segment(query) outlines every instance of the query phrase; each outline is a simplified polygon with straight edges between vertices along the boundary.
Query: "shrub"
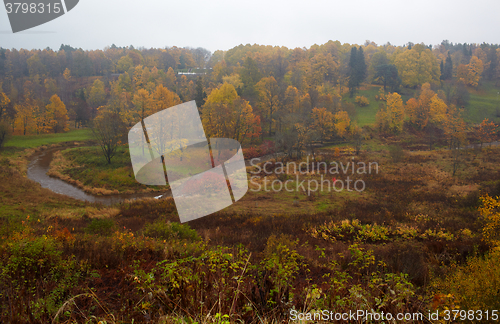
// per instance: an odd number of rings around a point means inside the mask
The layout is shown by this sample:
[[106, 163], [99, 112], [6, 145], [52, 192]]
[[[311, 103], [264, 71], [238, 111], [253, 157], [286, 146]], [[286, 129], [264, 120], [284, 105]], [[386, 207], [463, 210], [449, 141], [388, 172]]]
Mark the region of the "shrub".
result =
[[[437, 307], [441, 306], [450, 309], [456, 308], [467, 309], [498, 309], [500, 306], [500, 273], [498, 270], [500, 267], [500, 251], [499, 246], [500, 242], [498, 233], [500, 228], [500, 199], [491, 197], [488, 195], [481, 197], [482, 205], [479, 210], [485, 222], [483, 230], [483, 240], [494, 247], [487, 256], [475, 256], [469, 259], [466, 265], [455, 267], [447, 277], [443, 279], [436, 279], [433, 284], [436, 294], [434, 298], [433, 306]], [[464, 230], [461, 235], [467, 236], [471, 234]]]
[[275, 147], [274, 142], [269, 140], [264, 140], [260, 147], [263, 154], [266, 155], [275, 153]]
[[258, 146], [254, 146], [246, 148], [243, 149], [243, 153], [246, 160], [267, 155], [275, 153], [275, 146], [274, 142], [269, 140], [265, 140]]
[[188, 224], [181, 224], [176, 222], [172, 222], [164, 220], [160, 220], [153, 223], [150, 223], [145, 226], [143, 233], [146, 236], [166, 240], [179, 239], [184, 240], [195, 241], [199, 241], [200, 238], [195, 230], [190, 228]]
[[314, 238], [322, 238], [331, 241], [344, 240], [360, 242], [371, 242], [388, 241], [390, 235], [394, 235], [389, 228], [375, 224], [372, 225], [368, 224], [362, 224], [356, 219], [352, 220], [352, 222], [346, 219], [339, 223], [341, 224], [332, 222], [317, 226], [310, 229], [308, 231]]
[[485, 222], [485, 225], [483, 229], [483, 238], [488, 244], [496, 246], [500, 246], [500, 197], [493, 198], [488, 195], [484, 195], [486, 196], [481, 197], [482, 205], [479, 210]]
[[500, 309], [500, 292], [500, 273], [498, 270], [500, 267], [500, 251], [496, 250], [485, 257], [481, 257], [477, 256], [470, 259], [466, 265], [458, 267], [444, 279], [437, 279], [434, 284], [436, 294], [435, 307], [441, 305], [445, 307], [451, 308], [455, 305], [460, 305], [460, 309]]
[[361, 107], [368, 106], [370, 104], [368, 99], [366, 97], [362, 96], [357, 96], [355, 99], [355, 103], [359, 105]]
[[245, 159], [250, 159], [255, 158], [260, 156], [260, 152], [258, 151], [256, 147], [251, 147], [243, 149], [243, 152]]
[[[249, 254], [245, 249], [235, 249], [218, 246], [210, 248], [203, 243], [190, 243], [186, 244], [176, 244], [184, 250], [196, 249], [183, 255], [179, 255], [173, 259], [168, 258], [157, 263], [149, 272], [137, 266], [134, 272], [135, 276], [134, 280], [139, 292], [143, 294], [147, 292], [148, 298], [136, 306], [141, 311], [145, 309], [161, 311], [167, 305], [171, 307], [179, 306], [193, 314], [211, 313], [217, 307], [221, 312], [228, 313], [233, 310], [233, 306], [244, 304], [245, 300], [240, 296], [241, 288], [246, 286], [249, 282], [245, 273], [247, 269]], [[242, 300], [237, 302], [238, 297]]]
[[115, 224], [113, 220], [111, 219], [104, 218], [102, 219], [96, 218], [91, 221], [91, 222], [87, 227], [85, 230], [86, 233], [91, 234], [110, 235], [112, 234], [114, 229], [115, 229]]
[[17, 234], [5, 245], [0, 247], [0, 292], [0, 318], [4, 319], [9, 318], [11, 323], [18, 323], [25, 322], [28, 317], [32, 323], [48, 323], [53, 316], [70, 294], [72, 289], [78, 285], [80, 280], [88, 270], [84, 263], [77, 262], [74, 258], [64, 258], [62, 251], [62, 246], [54, 237], [44, 235], [36, 237], [26, 232], [22, 234]]
[[300, 265], [303, 258], [296, 250], [298, 244], [298, 240], [293, 240], [288, 236], [283, 234], [280, 236], [271, 235], [268, 239], [264, 252], [264, 259], [262, 262], [262, 267], [271, 273], [270, 277], [273, 287], [271, 294], [275, 302], [289, 300], [289, 289], [293, 289], [293, 282], [299, 270]]
[[380, 101], [384, 101], [388, 98], [387, 97], [386, 95], [383, 87], [381, 87], [379, 91], [379, 94], [375, 96], [375, 100]]

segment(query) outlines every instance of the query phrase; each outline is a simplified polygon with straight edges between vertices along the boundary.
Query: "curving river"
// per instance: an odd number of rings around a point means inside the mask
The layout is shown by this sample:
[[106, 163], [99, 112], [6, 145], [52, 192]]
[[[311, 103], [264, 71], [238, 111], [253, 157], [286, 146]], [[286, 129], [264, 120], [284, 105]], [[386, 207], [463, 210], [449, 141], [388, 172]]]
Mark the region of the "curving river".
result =
[[[32, 180], [40, 183], [43, 188], [47, 188], [52, 191], [61, 194], [80, 200], [110, 205], [119, 203], [125, 200], [129, 200], [141, 198], [150, 198], [158, 196], [163, 194], [157, 192], [129, 194], [120, 194], [101, 196], [96, 196], [85, 192], [81, 189], [62, 180], [57, 178], [51, 177], [47, 175], [54, 153], [62, 148], [56, 148], [35, 153], [30, 159], [27, 171], [27, 177]], [[164, 197], [171, 197], [171, 191], [163, 193]]]
[[[127, 194], [119, 194], [100, 196], [89, 194], [81, 189], [58, 178], [48, 176], [47, 173], [49, 170], [53, 155], [57, 151], [67, 149], [60, 147], [37, 152], [30, 157], [27, 172], [27, 177], [32, 180], [38, 182], [44, 188], [46, 188], [56, 193], [62, 194], [79, 200], [91, 202], [100, 203], [107, 205], [111, 205], [122, 202], [125, 200], [130, 200], [143, 198], [164, 197], [172, 197], [172, 194], [170, 190], [162, 193], [158, 192]], [[274, 156], [272, 155], [267, 155], [265, 156], [245, 161], [247, 166], [253, 165], [251, 161], [258, 163], [268, 160]]]

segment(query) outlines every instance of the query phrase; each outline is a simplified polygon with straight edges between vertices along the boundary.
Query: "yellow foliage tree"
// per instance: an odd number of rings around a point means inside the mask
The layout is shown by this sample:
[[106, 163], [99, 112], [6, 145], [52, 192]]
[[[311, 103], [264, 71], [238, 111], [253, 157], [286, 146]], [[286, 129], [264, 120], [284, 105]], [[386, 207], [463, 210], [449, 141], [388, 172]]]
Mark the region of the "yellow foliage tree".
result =
[[[355, 149], [356, 155], [359, 155], [359, 153], [361, 149], [362, 142], [365, 137], [363, 133], [363, 129], [358, 125], [356, 121], [353, 121], [350, 126], [349, 134], [353, 142]], [[337, 156], [337, 150], [335, 153], [336, 153]]]
[[500, 242], [500, 198], [498, 197], [494, 198], [488, 195], [481, 197], [482, 205], [479, 209], [481, 215], [484, 219], [485, 223], [483, 230], [483, 240], [489, 244], [498, 247]]
[[386, 95], [383, 87], [380, 87], [378, 95], [375, 96], [375, 99], [378, 101], [385, 101], [386, 99]]
[[335, 124], [334, 122], [334, 127], [338, 136], [341, 137], [345, 137], [343, 136], [347, 135], [348, 129], [351, 123], [351, 121], [347, 112], [345, 111], [338, 111], [334, 116]]
[[123, 118], [126, 123], [128, 122], [132, 124], [142, 121], [149, 115], [151, 114], [152, 108], [152, 102], [151, 97], [148, 91], [144, 89], [139, 89], [134, 96], [132, 101], [134, 105], [134, 109], [131, 112], [131, 114], [128, 114]]
[[259, 96], [259, 105], [263, 112], [267, 115], [268, 127], [268, 135], [271, 136], [272, 132], [273, 119], [275, 114], [279, 109], [280, 103], [278, 93], [279, 95], [279, 87], [277, 82], [274, 77], [270, 76], [272, 77], [262, 78], [256, 85]]
[[165, 76], [165, 84], [168, 89], [173, 90], [174, 90], [175, 87], [176, 77], [174, 70], [170, 67], [169, 67]]
[[440, 76], [440, 70], [438, 61], [429, 48], [421, 44], [417, 44], [410, 50], [406, 50], [401, 53], [395, 55], [394, 63], [398, 70], [398, 72], [404, 86], [411, 87], [415, 87], [427, 83], [438, 83]]
[[334, 123], [335, 119], [334, 114], [330, 112], [325, 108], [314, 108], [311, 114], [313, 122], [312, 127], [318, 131], [321, 137], [321, 141], [329, 139], [332, 134], [334, 130]]
[[416, 126], [421, 129], [425, 128], [430, 123], [435, 123], [433, 124], [441, 123], [444, 119], [446, 115], [447, 107], [446, 103], [430, 88], [430, 84], [424, 83], [421, 88], [421, 92], [418, 99], [412, 98], [407, 101], [405, 109], [406, 113], [409, 117], [411, 122]]
[[[121, 116], [125, 122], [131, 122], [133, 113], [133, 97], [131, 91], [125, 83], [127, 83], [131, 80], [127, 76], [127, 82], [123, 83], [126, 81], [122, 78], [120, 83], [120, 79], [110, 83], [111, 89], [111, 95], [106, 106], [100, 106], [96, 109], [100, 111], [103, 109], [111, 111]], [[126, 72], [125, 75], [128, 75]], [[125, 76], [121, 75], [120, 77]]]
[[301, 98], [300, 94], [297, 88], [293, 86], [288, 86], [285, 92], [284, 102], [283, 104], [284, 112], [285, 114], [289, 114], [298, 113], [300, 108]]
[[445, 102], [440, 98], [439, 98], [438, 94], [435, 94], [431, 99], [429, 106], [429, 121], [435, 124], [443, 123], [446, 118], [447, 106]]
[[462, 111], [458, 109], [455, 105], [450, 105], [447, 110], [446, 115], [442, 123], [444, 131], [449, 140], [449, 148], [452, 149], [460, 148], [461, 145], [465, 143], [466, 139], [466, 132], [467, 128], [465, 123], [461, 116]]
[[53, 131], [54, 133], [65, 132], [69, 130], [67, 123], [68, 119], [66, 106], [57, 95], [53, 95], [50, 100], [50, 103], [46, 107], [47, 124], [47, 129]]
[[414, 123], [417, 119], [419, 106], [418, 100], [415, 98], [411, 98], [406, 102], [405, 107], [405, 114], [409, 117], [410, 121]]
[[253, 114], [253, 110], [248, 101], [241, 99], [232, 85], [228, 83], [225, 83], [211, 91], [202, 109], [202, 119], [207, 137], [224, 137], [236, 139], [238, 141], [243, 140], [245, 136], [255, 137], [260, 135], [260, 119]]
[[308, 81], [309, 85], [313, 86], [317, 86], [321, 85], [326, 81], [331, 81], [335, 82], [337, 78], [336, 76], [338, 67], [338, 65], [333, 58], [330, 53], [324, 54], [320, 53], [311, 58], [311, 65], [309, 71]]
[[253, 114], [253, 110], [248, 101], [241, 99], [232, 85], [228, 83], [224, 83], [209, 94], [205, 103], [202, 109], [202, 119], [207, 137], [224, 137], [236, 139], [238, 141], [243, 140], [245, 136], [249, 135], [255, 137], [260, 135], [260, 119]]
[[178, 95], [162, 85], [158, 85], [154, 91], [151, 96], [151, 114], [161, 111], [165, 109], [182, 103]]
[[376, 122], [375, 124], [376, 126], [379, 130], [379, 132], [383, 132], [388, 130], [387, 114], [387, 110], [382, 108], [384, 107], [381, 105], [379, 106], [383, 107], [379, 109], [376, 114]]
[[33, 127], [37, 134], [43, 133], [48, 131], [47, 126], [49, 122], [45, 107], [44, 108], [42, 104], [36, 103], [36, 104], [32, 106]]
[[92, 117], [93, 119], [96, 114], [97, 108], [101, 106], [105, 103], [106, 95], [104, 83], [101, 80], [97, 79], [93, 82], [93, 84], [88, 93], [87, 98], [87, 102], [91, 109], [91, 119]]
[[63, 73], [63, 77], [67, 82], [71, 81], [71, 71], [67, 68], [66, 68]]
[[405, 111], [403, 102], [400, 95], [397, 93], [389, 93], [386, 98], [387, 104], [385, 110], [381, 109], [377, 114], [377, 124], [381, 130], [384, 130], [396, 133], [400, 133], [403, 129], [404, 120], [405, 116]]
[[285, 92], [281, 105], [281, 110], [279, 114], [277, 114], [277, 132], [291, 131], [294, 129], [294, 125], [300, 118], [301, 100], [301, 96], [298, 89], [293, 86], [288, 86]]
[[192, 100], [194, 97], [195, 93], [195, 89], [194, 84], [192, 81], [188, 81], [186, 76], [182, 75], [180, 79], [180, 82], [177, 83], [176, 92], [178, 94], [182, 101], [186, 102]]
[[149, 80], [150, 73], [148, 68], [141, 65], [139, 65], [135, 67], [133, 77], [134, 84], [136, 88], [144, 88], [146, 87]]
[[243, 83], [242, 83], [240, 75], [236, 73], [234, 73], [228, 76], [224, 76], [222, 77], [223, 83], [227, 83], [232, 84], [235, 89], [239, 89], [237, 88], [243, 89]]
[[[2, 120], [3, 114], [6, 107], [10, 102], [10, 99], [6, 96], [4, 92], [0, 91], [0, 120]], [[0, 84], [0, 89], [1, 87], [1, 82]]]
[[14, 105], [14, 108], [16, 112], [16, 116], [14, 122], [15, 128], [20, 129], [23, 135], [26, 135], [36, 129], [35, 117], [38, 110], [36, 106], [37, 104], [33, 94], [31, 81], [27, 81], [24, 85], [24, 90], [23, 101]]
[[19, 129], [20, 128], [23, 135], [27, 135], [31, 126], [33, 122], [33, 112], [32, 107], [25, 103], [19, 103], [21, 104], [16, 104], [15, 103], [14, 108], [16, 112], [15, 124], [15, 128]]

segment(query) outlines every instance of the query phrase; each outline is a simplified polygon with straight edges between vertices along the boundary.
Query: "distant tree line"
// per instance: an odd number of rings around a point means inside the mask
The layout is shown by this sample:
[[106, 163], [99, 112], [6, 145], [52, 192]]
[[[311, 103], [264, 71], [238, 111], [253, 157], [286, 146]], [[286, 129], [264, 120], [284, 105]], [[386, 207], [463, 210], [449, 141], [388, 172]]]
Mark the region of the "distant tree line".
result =
[[[87, 124], [104, 111], [114, 112], [128, 127], [155, 112], [181, 102], [195, 100], [200, 111], [207, 133], [232, 137], [251, 143], [261, 141], [267, 136], [274, 136], [282, 150], [299, 151], [317, 141], [340, 140], [348, 138], [360, 138], [361, 128], [354, 122], [357, 110], [353, 102], [345, 98], [354, 96], [364, 84], [377, 84], [381, 86], [382, 110], [387, 110], [387, 97], [405, 88], [418, 89], [427, 83], [432, 89], [441, 88], [440, 97], [448, 105], [463, 106], [467, 99], [467, 88], [479, 86], [483, 80], [498, 82], [500, 77], [498, 44], [455, 44], [444, 41], [436, 46], [409, 43], [404, 46], [378, 45], [369, 41], [362, 45], [343, 44], [337, 41], [330, 41], [324, 44], [303, 48], [289, 49], [285, 47], [254, 45], [239, 45], [227, 51], [210, 52], [202, 48], [181, 48], [175, 47], [156, 49], [111, 46], [101, 50], [86, 51], [62, 44], [58, 51], [50, 50], [0, 49], [0, 92], [6, 99], [0, 100], [0, 120], [18, 134], [64, 131], [69, 125], [51, 127], [62, 123], [53, 120], [66, 120], [75, 127]], [[55, 94], [67, 110], [64, 117], [54, 113], [48, 108]], [[390, 106], [399, 106], [399, 100], [392, 95]], [[392, 118], [387, 127], [397, 130]], [[357, 103], [367, 105], [366, 100], [360, 97]], [[199, 74], [182, 74], [188, 70]]]

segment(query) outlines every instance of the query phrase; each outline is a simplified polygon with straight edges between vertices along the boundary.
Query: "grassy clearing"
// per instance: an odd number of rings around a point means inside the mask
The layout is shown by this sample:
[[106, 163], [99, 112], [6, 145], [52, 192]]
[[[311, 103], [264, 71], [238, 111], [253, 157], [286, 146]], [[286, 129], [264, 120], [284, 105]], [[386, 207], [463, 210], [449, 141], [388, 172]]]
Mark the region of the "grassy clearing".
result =
[[[343, 100], [350, 102], [356, 105], [356, 109], [357, 113], [356, 120], [360, 126], [371, 125], [375, 124], [376, 120], [376, 115], [379, 109], [379, 104], [385, 102], [381, 101], [377, 101], [376, 97], [379, 93], [381, 86], [378, 85], [364, 84], [356, 94], [351, 99], [346, 93]], [[400, 91], [400, 93], [404, 102], [411, 98], [415, 95], [416, 90], [403, 88]], [[355, 100], [356, 96], [362, 96], [366, 97], [369, 101], [369, 105], [364, 107], [360, 107], [355, 104]]]
[[485, 82], [476, 90], [470, 88], [470, 99], [468, 105], [465, 106], [465, 117], [473, 123], [478, 124], [482, 122], [486, 118], [498, 124], [500, 121], [500, 89], [494, 86], [494, 83], [490, 82]]
[[92, 138], [90, 129], [75, 129], [65, 133], [52, 134], [30, 135], [14, 135], [5, 145], [5, 147], [30, 148], [33, 148], [41, 146], [65, 142], [88, 141]]
[[[375, 117], [377, 112], [379, 108], [379, 101], [375, 101], [375, 96], [378, 95], [380, 87], [372, 85], [363, 86], [351, 99], [347, 93], [344, 97], [346, 102], [350, 102], [356, 105], [357, 116], [356, 117], [358, 124], [361, 126], [374, 124], [376, 120]], [[356, 96], [362, 96], [366, 97], [369, 101], [369, 105], [364, 107], [360, 107], [354, 103]]]
[[[465, 107], [465, 112], [464, 116], [466, 120], [475, 124], [479, 124], [486, 118], [498, 124], [500, 121], [500, 89], [495, 86], [493, 82], [485, 82], [477, 89], [469, 89], [470, 95], [469, 103]], [[379, 109], [379, 105], [380, 101], [376, 101], [375, 97], [379, 92], [380, 86], [374, 85], [363, 85], [354, 97], [354, 99], [345, 94], [343, 101], [355, 103], [354, 102], [356, 96], [364, 96], [369, 100], [370, 104], [364, 107], [356, 106], [357, 112], [356, 118], [360, 126], [369, 125], [373, 125], [376, 121], [376, 114]], [[418, 89], [413, 89], [401, 88], [400, 93], [404, 102], [413, 97], [418, 91]]]

